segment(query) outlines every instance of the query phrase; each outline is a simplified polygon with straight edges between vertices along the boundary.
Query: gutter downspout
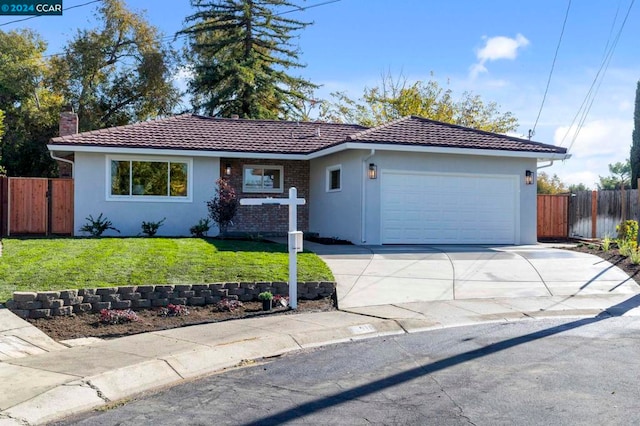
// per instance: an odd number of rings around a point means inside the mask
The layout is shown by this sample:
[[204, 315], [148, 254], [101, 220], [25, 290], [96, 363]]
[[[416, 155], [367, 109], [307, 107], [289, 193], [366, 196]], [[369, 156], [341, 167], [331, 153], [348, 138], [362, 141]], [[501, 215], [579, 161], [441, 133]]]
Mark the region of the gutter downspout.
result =
[[370, 154], [362, 159], [362, 172], [361, 203], [361, 243], [366, 243], [366, 237], [365, 239], [366, 231], [366, 191], [367, 169], [367, 161], [375, 155], [375, 149], [371, 149]]
[[540, 166], [537, 166], [536, 170], [539, 170], [540, 169], [549, 167], [553, 165], [555, 160], [548, 160], [550, 161], [549, 164], [544, 165]]
[[74, 168], [75, 164], [74, 161], [69, 160], [64, 158], [58, 157], [54, 155], [53, 151], [50, 151], [50, 155], [52, 159], [70, 164], [71, 164], [71, 175], [72, 179], [74, 177], [75, 167]]

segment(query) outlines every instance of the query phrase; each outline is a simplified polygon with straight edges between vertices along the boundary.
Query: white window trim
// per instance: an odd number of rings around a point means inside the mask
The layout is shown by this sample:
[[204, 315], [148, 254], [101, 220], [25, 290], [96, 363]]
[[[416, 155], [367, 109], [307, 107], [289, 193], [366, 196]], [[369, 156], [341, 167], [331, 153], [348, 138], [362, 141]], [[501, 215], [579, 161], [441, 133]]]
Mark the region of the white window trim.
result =
[[[284, 193], [284, 167], [276, 165], [266, 165], [248, 164], [244, 164], [242, 171], [242, 191], [246, 193]], [[276, 169], [280, 171], [280, 188], [276, 189], [267, 189], [263, 188], [256, 190], [251, 188], [247, 188], [245, 184], [245, 173], [247, 168], [256, 169]]]
[[[326, 169], [326, 192], [338, 192], [342, 190], [342, 183], [343, 179], [342, 172], [342, 168], [341, 164], [337, 164], [337, 165], [328, 166]], [[340, 184], [338, 188], [333, 189], [332, 190], [330, 186], [331, 184], [331, 172], [335, 171], [337, 170], [341, 171], [340, 172]]]
[[[193, 158], [175, 157], [141, 156], [121, 155], [107, 155], [105, 165], [105, 193], [106, 201], [131, 202], [153, 202], [190, 203], [193, 199]], [[127, 195], [111, 195], [111, 161], [136, 161], [157, 162], [172, 163], [187, 163], [187, 197], [171, 196]]]

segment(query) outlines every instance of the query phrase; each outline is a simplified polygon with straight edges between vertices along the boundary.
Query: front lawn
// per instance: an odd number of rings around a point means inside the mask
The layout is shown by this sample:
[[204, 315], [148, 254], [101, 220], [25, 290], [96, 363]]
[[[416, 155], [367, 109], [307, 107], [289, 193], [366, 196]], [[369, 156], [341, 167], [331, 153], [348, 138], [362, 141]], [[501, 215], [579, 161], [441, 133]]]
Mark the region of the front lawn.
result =
[[[280, 244], [246, 241], [187, 238], [97, 238], [19, 239], [2, 239], [3, 250], [0, 259], [0, 303], [12, 297], [12, 291], [32, 291], [148, 284], [185, 284], [250, 281], [288, 281], [288, 254], [285, 246]], [[315, 253], [298, 253], [298, 281], [334, 281], [331, 271]]]

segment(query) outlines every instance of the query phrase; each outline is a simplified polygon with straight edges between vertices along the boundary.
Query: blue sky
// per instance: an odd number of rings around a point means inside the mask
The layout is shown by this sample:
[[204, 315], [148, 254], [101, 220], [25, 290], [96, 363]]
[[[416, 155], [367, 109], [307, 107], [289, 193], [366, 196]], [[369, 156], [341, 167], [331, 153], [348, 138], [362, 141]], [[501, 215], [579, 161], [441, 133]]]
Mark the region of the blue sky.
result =
[[[382, 73], [389, 71], [396, 76], [401, 73], [410, 80], [426, 80], [432, 77], [458, 94], [469, 90], [486, 100], [498, 102], [502, 111], [511, 111], [519, 120], [518, 135], [525, 136], [532, 127], [538, 114], [568, 5], [568, 0], [446, 0], [341, 0], [288, 15], [293, 18], [315, 22], [296, 38], [301, 54], [301, 61], [307, 65], [299, 74], [322, 86], [316, 97], [327, 98], [330, 92], [341, 89], [353, 97], [361, 95], [365, 86], [371, 87], [379, 81]], [[607, 164], [627, 159], [631, 142], [636, 84], [640, 76], [640, 5], [633, 5], [606, 69], [601, 69], [606, 47], [614, 42], [633, 0], [572, 0], [571, 6], [544, 107], [537, 125], [534, 140], [571, 147], [572, 159], [541, 170], [557, 174], [567, 183], [584, 183], [593, 188], [600, 175], [608, 175]], [[49, 44], [49, 53], [57, 53], [78, 28], [90, 26], [95, 4], [67, 11], [60, 17], [48, 16], [2, 26], [17, 17], [0, 17], [0, 29], [5, 31], [25, 27], [35, 29]], [[132, 10], [145, 10], [149, 21], [167, 35], [172, 35], [183, 26], [184, 18], [193, 12], [187, 0], [125, 0]], [[599, 90], [576, 138], [575, 126], [570, 127], [595, 80]], [[64, 0], [64, 8], [84, 3], [88, 0]], [[301, 6], [312, 6], [328, 0], [306, 0]]]

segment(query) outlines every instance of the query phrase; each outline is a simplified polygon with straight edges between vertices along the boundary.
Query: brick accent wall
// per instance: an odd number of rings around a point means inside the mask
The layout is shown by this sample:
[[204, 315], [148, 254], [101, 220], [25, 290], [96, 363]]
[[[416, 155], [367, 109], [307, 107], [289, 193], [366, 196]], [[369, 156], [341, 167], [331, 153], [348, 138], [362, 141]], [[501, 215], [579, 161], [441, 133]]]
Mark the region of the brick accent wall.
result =
[[[59, 172], [58, 177], [63, 178], [72, 178], [72, 165], [66, 162], [58, 161], [57, 161]], [[70, 155], [63, 158], [73, 161], [74, 158], [73, 155]]]
[[[309, 231], [309, 187], [310, 161], [285, 160], [239, 159], [220, 158], [220, 175], [225, 177], [225, 169], [227, 164], [231, 165], [231, 174], [228, 178], [235, 189], [239, 198], [263, 198], [268, 197], [281, 198], [288, 197], [288, 191], [290, 187], [297, 187], [298, 197], [307, 199], [307, 204], [298, 207], [298, 230]], [[266, 205], [264, 206], [240, 206], [233, 225], [228, 228], [229, 232], [259, 233], [265, 235], [285, 235], [288, 231], [288, 206]], [[283, 166], [283, 193], [246, 193], [242, 192], [243, 182], [243, 168], [244, 164]]]

